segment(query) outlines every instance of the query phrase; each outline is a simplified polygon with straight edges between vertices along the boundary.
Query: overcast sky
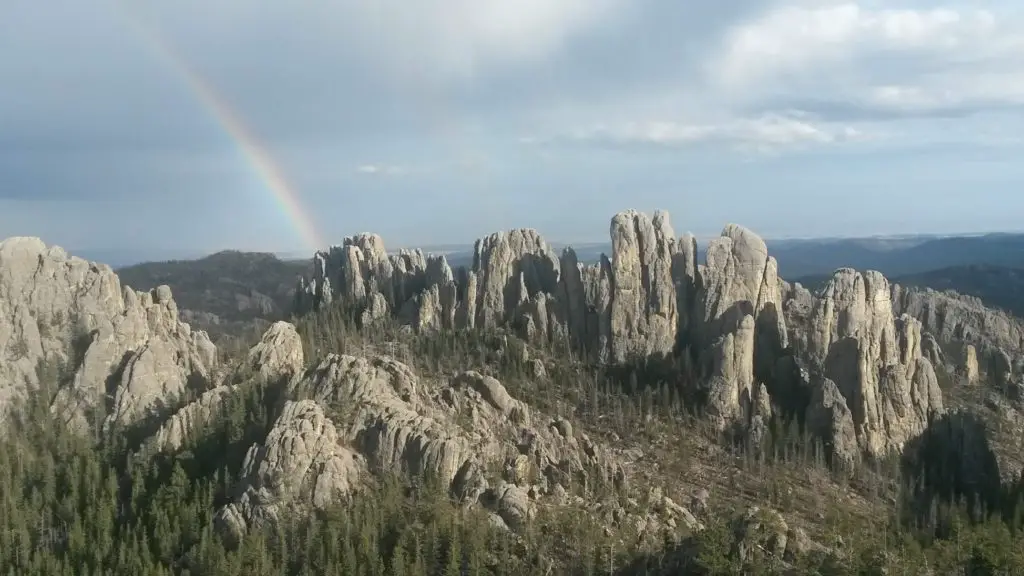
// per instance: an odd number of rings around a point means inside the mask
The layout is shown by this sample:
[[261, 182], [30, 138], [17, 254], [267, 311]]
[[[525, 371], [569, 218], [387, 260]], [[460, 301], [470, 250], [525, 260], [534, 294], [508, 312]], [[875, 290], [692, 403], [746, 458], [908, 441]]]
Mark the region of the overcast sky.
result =
[[353, 232], [379, 231], [390, 246], [465, 242], [498, 229], [534, 226], [555, 242], [606, 240], [610, 215], [625, 208], [669, 210], [677, 232], [716, 233], [727, 222], [742, 223], [767, 237], [1024, 229], [1024, 4], [1008, 1], [962, 0], [939, 6], [925, 1], [839, 3], [820, 0], [314, 0], [303, 2], [232, 0], [138, 0], [131, 11], [113, 0], [0, 0], [0, 237], [31, 234], [74, 249], [214, 250], [222, 248], [304, 250], [303, 239], [266, 184], [184, 78], [152, 45], [157, 36], [215, 90], [264, 145], [308, 210], [321, 236], [333, 242]]

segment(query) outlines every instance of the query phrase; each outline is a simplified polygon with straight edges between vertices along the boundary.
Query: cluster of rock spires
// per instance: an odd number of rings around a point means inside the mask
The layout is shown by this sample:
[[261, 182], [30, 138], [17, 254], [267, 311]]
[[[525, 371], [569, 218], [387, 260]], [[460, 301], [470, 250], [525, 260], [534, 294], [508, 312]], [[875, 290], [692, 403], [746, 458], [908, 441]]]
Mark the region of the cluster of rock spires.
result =
[[[834, 460], [853, 466], [863, 455], [878, 456], [900, 450], [945, 409], [935, 370], [946, 354], [934, 337], [968, 341], [962, 364], [967, 380], [977, 380], [981, 364], [1016, 372], [1008, 357], [1024, 348], [1024, 330], [1016, 320], [986, 309], [969, 298], [891, 286], [879, 273], [839, 269], [819, 295], [781, 280], [763, 239], [741, 226], [729, 225], [708, 245], [706, 263], [700, 263], [693, 235], [676, 236], [665, 211], [649, 215], [627, 210], [611, 220], [612, 254], [592, 264], [580, 263], [571, 247], [557, 255], [535, 230], [514, 230], [477, 240], [473, 265], [452, 270], [445, 258], [416, 250], [388, 254], [379, 235], [362, 234], [315, 256], [312, 277], [302, 281], [295, 301], [302, 312], [340, 301], [355, 310], [365, 325], [393, 317], [419, 330], [512, 329], [534, 343], [565, 346], [587, 361], [619, 364], [673, 356], [693, 364], [697, 384], [708, 394], [708, 415], [723, 428], [737, 425], [757, 439], [776, 410], [803, 414], [809, 429], [825, 440]], [[236, 497], [217, 514], [223, 531], [237, 536], [298, 506], [325, 506], [357, 491], [376, 470], [431, 472], [464, 501], [487, 506], [504, 525], [515, 527], [541, 502], [580, 503], [571, 488], [605, 482], [628, 486], [634, 457], [597, 444], [562, 418], [547, 417], [511, 395], [499, 381], [473, 371], [425, 379], [391, 357], [332, 355], [308, 367], [298, 334], [290, 323], [274, 323], [238, 367], [218, 366], [217, 351], [205, 334], [182, 323], [168, 287], [141, 294], [122, 286], [110, 267], [88, 263], [28, 237], [0, 242], [0, 414], [38, 385], [37, 365], [59, 360], [72, 374], [56, 393], [53, 412], [81, 430], [153, 420], [160, 424], [148, 445], [157, 450], [176, 450], [249, 379], [285, 383], [271, 432], [248, 451]], [[658, 492], [654, 509], [607, 510], [616, 519], [631, 517], [652, 533], [665, 524], [699, 525], [689, 511]], [[189, 390], [202, 393], [186, 406], [177, 401]]]
[[[443, 256], [426, 255], [417, 250], [388, 254], [379, 235], [361, 234], [314, 256], [313, 276], [300, 281], [296, 301], [300, 313], [340, 300], [358, 311], [366, 324], [390, 315], [419, 330], [509, 328], [533, 342], [564, 343], [581, 356], [595, 362], [624, 363], [682, 354], [695, 360], [699, 378], [709, 397], [708, 412], [722, 427], [737, 423], [757, 432], [770, 417], [774, 406], [805, 411], [846, 460], [863, 452], [875, 456], [897, 449], [926, 426], [930, 415], [944, 411], [933, 365], [922, 352], [921, 322], [907, 315], [895, 315], [889, 283], [879, 273], [839, 269], [820, 297], [781, 280], [764, 241], [751, 231], [731, 223], [707, 247], [706, 264], [697, 263], [697, 242], [690, 233], [677, 238], [666, 211], [650, 216], [630, 210], [613, 216], [610, 227], [612, 254], [591, 265], [580, 263], [571, 247], [558, 256], [532, 228], [494, 234], [476, 241], [472, 267], [453, 270]], [[801, 397], [812, 399], [808, 406], [796, 401]]]
[[[156, 424], [142, 450], [179, 451], [217, 415], [230, 397], [243, 392], [256, 378], [280, 388], [282, 401], [271, 409], [275, 422], [266, 437], [248, 449], [235, 499], [216, 514], [224, 534], [238, 536], [252, 527], [275, 521], [281, 514], [310, 506], [323, 507], [359, 491], [380, 471], [431, 473], [468, 505], [481, 505], [492, 511], [494, 521], [513, 529], [535, 511], [539, 503], [588, 506], [578, 493], [601, 482], [626, 487], [634, 454], [621, 454], [591, 440], [567, 420], [545, 416], [509, 394], [499, 380], [471, 371], [427, 381], [393, 358], [332, 355], [307, 368], [300, 337], [292, 324], [275, 322], [242, 361], [233, 366], [217, 366], [217, 351], [204, 334], [179, 321], [177, 308], [167, 286], [142, 294], [122, 286], [110, 268], [81, 260], [32, 238], [13, 238], [0, 243], [0, 395], [0, 411], [5, 413], [28, 395], [44, 393], [39, 365], [64, 364], [70, 377], [54, 393], [53, 412], [85, 434], [117, 425]], [[600, 504], [593, 510], [621, 523], [632, 517], [648, 536], [680, 523], [696, 528], [699, 522], [684, 508], [659, 492], [651, 507]], [[187, 395], [196, 396], [190, 403], [180, 401]]]
[[[895, 284], [892, 288], [894, 308], [898, 311], [918, 318], [931, 341], [925, 344], [933, 358], [933, 362], [950, 362], [960, 369], [962, 379], [969, 383], [977, 382], [982, 372], [986, 373], [992, 383], [1000, 387], [1008, 386], [1016, 391], [1019, 400], [1024, 400], [1024, 322], [1010, 314], [985, 307], [980, 299], [950, 291], [938, 291], [930, 289], [906, 288]], [[947, 358], [939, 342], [961, 344], [953, 349], [953, 358]]]

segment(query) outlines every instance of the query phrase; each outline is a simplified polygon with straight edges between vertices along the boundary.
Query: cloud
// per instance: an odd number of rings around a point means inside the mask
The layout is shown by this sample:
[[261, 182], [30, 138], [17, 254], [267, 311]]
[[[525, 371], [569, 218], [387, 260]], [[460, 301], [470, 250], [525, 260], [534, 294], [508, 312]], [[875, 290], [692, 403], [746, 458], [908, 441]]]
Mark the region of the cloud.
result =
[[916, 116], [949, 116], [1024, 105], [1024, 21], [1017, 13], [959, 6], [923, 9], [903, 8], [874, 8], [852, 3], [782, 5], [732, 27], [722, 38], [719, 53], [706, 64], [705, 73], [714, 89], [736, 106], [763, 107], [766, 102], [796, 106], [816, 105], [816, 112], [853, 113], [877, 119]]
[[711, 145], [725, 145], [744, 150], [773, 151], [867, 140], [871, 136], [852, 126], [818, 122], [802, 113], [792, 111], [786, 114], [767, 114], [753, 119], [738, 119], [716, 124], [694, 124], [670, 121], [630, 122], [612, 125], [598, 125], [554, 137], [524, 137], [519, 140], [524, 144], [539, 144], [565, 142], [601, 142], [619, 144], [642, 144], [666, 146]]
[[[772, 188], [809, 206], [824, 188], [884, 189], [907, 198], [921, 192], [915, 174], [951, 171], [999, 146], [1000, 169], [975, 166], [970, 173], [1003, 186], [1016, 167], [1007, 161], [1024, 143], [1024, 11], [1004, 0], [954, 0], [937, 7], [920, 0], [724, 0], [686, 3], [673, 0], [467, 0], [284, 2], [83, 0], [63, 3], [60, 12], [38, 2], [7, 2], [0, 23], [0, 60], [5, 89], [0, 92], [0, 198], [18, 206], [20, 223], [37, 203], [39, 222], [48, 218], [44, 200], [132, 203], [130, 214], [149, 220], [170, 197], [186, 215], [189, 202], [217, 198], [230, 218], [219, 220], [208, 206], [206, 228], [229, 227], [263, 242], [271, 225], [283, 244], [297, 241], [261, 176], [188, 79], [201, 79], [243, 125], [329, 234], [390, 226], [396, 234], [457, 239], [536, 221], [536, 204], [559, 205], [550, 218], [582, 230], [605, 226], [606, 211], [621, 209], [622, 189], [631, 190], [628, 201], [672, 208], [680, 189], [730, 191], [739, 199], [749, 190]], [[77, 238], [120, 234], [119, 215], [73, 225], [74, 210], [66, 211]], [[718, 205], [694, 193], [683, 210], [719, 224]], [[164, 49], [187, 66], [184, 76], [159, 57]], [[792, 215], [751, 209], [752, 217], [784, 221]], [[770, 155], [735, 171], [750, 151]], [[444, 206], [446, 221], [421, 216]], [[262, 222], [260, 232], [227, 222]], [[585, 203], [591, 220], [583, 227], [579, 206]], [[941, 184], [951, 190], [956, 179], [944, 174]], [[137, 33], [138, 21], [153, 31]]]
[[390, 165], [365, 164], [357, 167], [356, 172], [360, 174], [379, 176], [395, 176], [405, 174], [408, 170], [404, 166]]

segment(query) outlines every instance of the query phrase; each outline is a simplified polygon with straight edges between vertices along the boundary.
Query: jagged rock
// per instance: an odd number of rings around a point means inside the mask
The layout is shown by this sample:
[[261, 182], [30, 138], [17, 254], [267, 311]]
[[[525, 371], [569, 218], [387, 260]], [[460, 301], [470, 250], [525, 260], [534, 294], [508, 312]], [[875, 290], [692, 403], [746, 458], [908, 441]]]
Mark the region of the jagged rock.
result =
[[334, 425], [317, 402], [306, 400], [287, 403], [264, 442], [249, 449], [244, 461], [238, 498], [218, 512], [216, 520], [221, 530], [228, 536], [236, 539], [251, 527], [276, 522], [285, 510], [310, 504], [319, 508], [324, 508], [355, 489], [366, 467], [362, 457], [342, 445]]
[[921, 322], [904, 314], [898, 321], [894, 318], [888, 282], [879, 272], [869, 271], [862, 274], [851, 269], [841, 269], [836, 271], [815, 307], [808, 341], [810, 357], [826, 377], [833, 381], [844, 398], [852, 414], [859, 445], [871, 455], [881, 455], [889, 451], [901, 449], [906, 440], [922, 431], [930, 415], [943, 412], [941, 394], [932, 365], [921, 354]]
[[476, 308], [474, 312], [476, 328], [489, 329], [500, 327], [510, 320], [520, 304], [527, 301], [538, 292], [554, 293], [557, 284], [560, 267], [557, 256], [538, 233], [531, 229], [516, 229], [507, 233], [499, 232], [477, 240], [474, 247], [473, 271], [477, 278]]
[[988, 371], [989, 381], [994, 385], [998, 387], [1002, 387], [1010, 383], [1013, 375], [1012, 370], [1013, 368], [1011, 359], [1005, 350], [997, 349], [991, 351], [989, 358]]
[[767, 388], [763, 383], [754, 390], [754, 396], [751, 401], [751, 406], [750, 411], [751, 415], [747, 433], [752, 446], [760, 446], [763, 439], [767, 437], [768, 433], [768, 425], [772, 417], [773, 411], [769, 394]]
[[811, 292], [799, 283], [791, 285], [783, 282], [781, 290], [783, 297], [783, 314], [789, 342], [796, 357], [806, 357], [810, 352], [810, 344], [807, 339], [812, 332], [813, 315], [815, 304], [815, 299]]
[[582, 273], [586, 311], [585, 317], [586, 335], [585, 340], [592, 360], [602, 364], [611, 361], [612, 323], [612, 291], [613, 287], [612, 268], [612, 262], [603, 254], [598, 263], [582, 268]]
[[228, 384], [219, 385], [205, 392], [194, 401], [182, 407], [162, 425], [153, 438], [156, 449], [171, 451], [181, 448], [188, 437], [214, 418], [226, 398], [237, 390], [237, 385], [255, 374], [268, 383], [279, 384], [281, 380], [290, 380], [301, 372], [304, 366], [304, 355], [301, 340], [294, 326], [285, 322], [276, 322], [265, 331], [260, 341], [250, 349], [245, 359], [227, 379]]
[[[12, 399], [23, 396], [29, 387], [37, 385], [36, 366], [42, 362], [62, 362], [73, 375], [69, 386], [60, 389], [53, 408], [70, 426], [83, 431], [102, 422], [128, 424], [170, 408], [189, 385], [203, 386], [217, 362], [217, 351], [206, 335], [181, 322], [170, 289], [164, 285], [148, 293], [138, 293], [120, 285], [120, 281], [109, 267], [72, 257], [59, 247], [48, 247], [38, 238], [11, 238], [0, 242], [0, 358], [0, 413], [4, 412]], [[104, 415], [106, 403], [112, 409]]]
[[509, 528], [520, 529], [528, 519], [534, 516], [536, 507], [525, 490], [518, 486], [502, 482], [494, 488], [487, 491], [481, 499], [481, 503], [496, 513]]
[[677, 240], [677, 250], [673, 256], [672, 273], [677, 299], [677, 317], [678, 321], [676, 330], [678, 347], [683, 350], [690, 344], [694, 329], [693, 324], [697, 302], [697, 298], [700, 292], [702, 280], [698, 271], [698, 250], [696, 238], [691, 233], [686, 233]]
[[806, 427], [814, 434], [825, 440], [825, 447], [834, 466], [850, 468], [859, 461], [859, 450], [853, 417], [846, 400], [832, 380], [825, 379], [821, 385], [815, 387], [806, 415]]
[[421, 293], [426, 287], [428, 261], [422, 252], [402, 250], [397, 254], [388, 254], [382, 238], [378, 235], [365, 233], [346, 238], [341, 246], [332, 246], [329, 250], [318, 252], [314, 255], [312, 276], [308, 281], [300, 280], [296, 298], [297, 311], [302, 313], [338, 300], [357, 307], [362, 318], [372, 321], [381, 315], [382, 304], [374, 295], [380, 293], [388, 310], [399, 312], [415, 296]]
[[483, 397], [483, 399], [505, 416], [514, 421], [523, 422], [528, 416], [527, 407], [521, 402], [512, 398], [502, 384], [495, 378], [482, 375], [474, 371], [469, 371], [460, 374], [453, 379], [453, 384], [457, 386], [469, 386]]
[[945, 365], [945, 356], [938, 342], [931, 333], [926, 332], [922, 335], [921, 348], [922, 354], [932, 365], [936, 369]]
[[[271, 469], [293, 468], [308, 469], [306, 455], [289, 456], [287, 446], [298, 430], [313, 430], [304, 444], [326, 439], [317, 446], [335, 446], [359, 455], [368, 469], [434, 476], [468, 505], [479, 501], [512, 525], [530, 516], [534, 500], [550, 497], [556, 500], [574, 485], [585, 487], [598, 480], [626, 488], [626, 474], [623, 465], [585, 435], [576, 433], [567, 420], [546, 420], [513, 397], [498, 380], [473, 371], [461, 373], [438, 385], [424, 385], [407, 366], [386, 356], [362, 357], [330, 355], [295, 381], [288, 392], [292, 413], [302, 404], [301, 413], [280, 417], [274, 427], [283, 431], [252, 450], [252, 463], [270, 458], [299, 464], [273, 465]], [[238, 533], [237, 527], [261, 522], [276, 515], [279, 502], [302, 502], [320, 492], [302, 492], [275, 479], [264, 492], [244, 484], [238, 498], [220, 516], [229, 533]], [[487, 478], [486, 473], [496, 463], [504, 470], [503, 479]], [[336, 494], [344, 491], [330, 490], [325, 494]]]
[[979, 368], [977, 354], [975, 347], [969, 344], [965, 346], [965, 357], [963, 369], [964, 378], [968, 384], [976, 384], [979, 378]]
[[776, 261], [768, 255], [767, 248], [762, 239], [745, 228], [732, 224], [726, 226], [721, 235], [709, 244], [706, 265], [700, 268], [700, 286], [696, 302], [697, 341], [708, 347], [711, 366], [709, 378], [711, 395], [710, 408], [721, 424], [737, 418], [748, 419], [755, 382], [774, 381], [774, 367], [787, 345], [788, 337], [781, 309], [782, 297]]
[[754, 506], [748, 509], [746, 513], [736, 519], [734, 529], [735, 537], [734, 552], [741, 562], [748, 562], [753, 561], [755, 557], [762, 557], [766, 555], [770, 557], [783, 558], [788, 544], [789, 527], [785, 520], [779, 512]]
[[939, 291], [892, 285], [893, 306], [897, 314], [906, 313], [920, 320], [925, 330], [934, 334], [941, 341], [973, 344], [981, 356], [986, 357], [999, 350], [1016, 356], [1024, 352], [1024, 322], [1004, 312], [987, 308], [980, 299], [950, 291]]
[[387, 318], [390, 312], [389, 306], [387, 301], [383, 294], [379, 293], [374, 293], [369, 297], [367, 305], [360, 316], [360, 325], [363, 327], [369, 327], [381, 320]]
[[545, 365], [543, 361], [539, 359], [533, 359], [530, 363], [532, 377], [537, 380], [543, 379], [547, 377], [547, 370]]
[[677, 296], [672, 270], [673, 262], [677, 249], [675, 237], [666, 211], [656, 211], [653, 218], [633, 210], [618, 213], [611, 221], [610, 232], [612, 245], [611, 272], [613, 280], [611, 307], [611, 360], [621, 363], [631, 359], [670, 354], [675, 346], [678, 323]]
[[268, 381], [283, 378], [290, 378], [303, 370], [305, 361], [301, 338], [293, 325], [286, 322], [280, 321], [271, 325], [269, 329], [264, 332], [260, 342], [251, 348], [247, 356], [247, 366], [254, 372], [259, 374]]
[[218, 386], [205, 392], [197, 399], [182, 407], [162, 425], [155, 435], [153, 441], [157, 450], [173, 452], [181, 448], [189, 437], [212, 419], [219, 410], [224, 401], [236, 389], [231, 386]]

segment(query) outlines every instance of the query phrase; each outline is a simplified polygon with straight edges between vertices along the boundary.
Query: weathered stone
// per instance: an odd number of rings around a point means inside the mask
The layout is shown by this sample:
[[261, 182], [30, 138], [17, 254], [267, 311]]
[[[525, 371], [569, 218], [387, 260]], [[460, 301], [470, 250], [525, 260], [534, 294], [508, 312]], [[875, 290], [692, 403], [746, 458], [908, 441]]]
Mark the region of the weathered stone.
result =
[[924, 429], [930, 415], [943, 412], [941, 395], [932, 365], [921, 354], [921, 323], [907, 315], [894, 319], [888, 283], [880, 273], [871, 271], [862, 274], [851, 269], [841, 269], [836, 271], [815, 307], [808, 340], [809, 356], [825, 376], [833, 381], [846, 401], [852, 415], [859, 445], [869, 454], [878, 455], [901, 449], [904, 442]]
[[[200, 385], [210, 379], [217, 360], [217, 351], [204, 332], [194, 331], [178, 319], [178, 310], [168, 286], [161, 286], [151, 292], [137, 293], [121, 286], [118, 278], [109, 267], [69, 256], [60, 247], [48, 247], [38, 238], [12, 238], [0, 242], [0, 358], [0, 417], [14, 398], [23, 397], [29, 388], [38, 385], [36, 368], [41, 362], [60, 363], [73, 375], [69, 385], [60, 389], [53, 408], [72, 427], [82, 431], [104, 424], [128, 424], [170, 409], [191, 385]], [[106, 403], [113, 404], [110, 414], [103, 414]]]

